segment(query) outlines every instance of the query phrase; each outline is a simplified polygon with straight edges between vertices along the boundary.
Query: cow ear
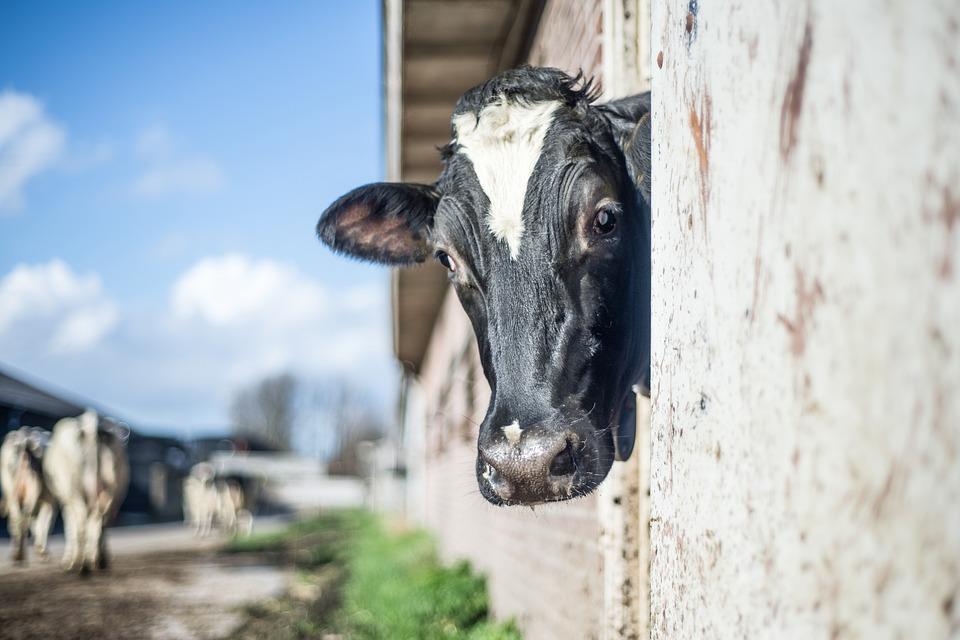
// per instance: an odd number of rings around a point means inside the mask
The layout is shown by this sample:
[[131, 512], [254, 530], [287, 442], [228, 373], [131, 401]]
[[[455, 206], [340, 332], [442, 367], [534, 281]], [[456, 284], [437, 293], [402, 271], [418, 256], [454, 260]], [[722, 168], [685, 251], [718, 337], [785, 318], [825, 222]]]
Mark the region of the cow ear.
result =
[[608, 102], [598, 107], [610, 123], [613, 135], [625, 158], [630, 177], [649, 205], [651, 201], [651, 135], [650, 92]]
[[434, 186], [408, 183], [374, 183], [354, 189], [337, 200], [323, 213], [317, 225], [317, 236], [334, 251], [365, 260], [391, 265], [405, 265], [422, 262], [430, 255], [430, 237], [440, 195]]

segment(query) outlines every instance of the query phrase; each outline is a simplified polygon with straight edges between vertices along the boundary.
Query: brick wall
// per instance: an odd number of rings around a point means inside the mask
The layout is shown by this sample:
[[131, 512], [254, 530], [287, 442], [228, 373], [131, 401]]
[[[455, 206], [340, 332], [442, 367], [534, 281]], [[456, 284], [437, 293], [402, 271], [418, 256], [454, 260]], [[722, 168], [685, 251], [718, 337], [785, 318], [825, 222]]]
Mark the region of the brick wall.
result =
[[427, 400], [426, 469], [426, 524], [437, 536], [443, 556], [449, 560], [467, 558], [488, 577], [492, 603], [497, 617], [516, 617], [528, 639], [597, 638], [602, 611], [602, 558], [598, 547], [599, 529], [595, 497], [537, 508], [497, 508], [486, 503], [479, 493], [474, 471], [477, 431], [489, 398], [489, 389], [483, 377], [472, 331], [457, 299], [450, 293], [439, 316], [420, 380]]
[[[475, 340], [468, 320], [455, 296], [449, 291], [434, 329], [419, 381], [426, 403], [424, 523], [437, 535], [442, 555], [448, 560], [467, 558], [487, 576], [493, 608], [498, 617], [516, 617], [528, 640], [599, 639], [603, 612], [603, 567], [596, 496], [538, 508], [494, 508], [479, 495], [474, 472], [477, 432], [489, 399], [489, 389], [481, 371]], [[602, 4], [600, 0], [555, 0], [547, 5], [529, 57], [530, 64], [555, 66], [573, 74], [580, 70], [599, 81], [602, 69]]]

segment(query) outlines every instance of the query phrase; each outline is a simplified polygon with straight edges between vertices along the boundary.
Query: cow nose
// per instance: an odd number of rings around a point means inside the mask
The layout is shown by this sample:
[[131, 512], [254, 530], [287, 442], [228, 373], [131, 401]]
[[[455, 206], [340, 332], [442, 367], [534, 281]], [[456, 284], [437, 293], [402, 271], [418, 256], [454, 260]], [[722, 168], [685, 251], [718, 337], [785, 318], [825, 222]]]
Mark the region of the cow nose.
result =
[[532, 504], [570, 497], [573, 491], [579, 451], [579, 438], [574, 432], [552, 431], [529, 429], [513, 434], [505, 430], [506, 438], [480, 447], [480, 453], [483, 469], [481, 474], [491, 490], [504, 502], [516, 504]]

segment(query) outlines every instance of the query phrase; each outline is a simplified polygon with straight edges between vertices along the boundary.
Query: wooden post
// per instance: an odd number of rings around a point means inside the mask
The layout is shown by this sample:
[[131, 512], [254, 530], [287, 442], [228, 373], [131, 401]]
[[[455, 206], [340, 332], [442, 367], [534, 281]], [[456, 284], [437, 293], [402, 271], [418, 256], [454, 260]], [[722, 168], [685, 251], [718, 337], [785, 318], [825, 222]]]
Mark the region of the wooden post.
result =
[[[637, 438], [631, 458], [625, 462], [616, 462], [599, 490], [598, 507], [603, 555], [604, 611], [602, 637], [609, 640], [641, 640], [649, 637], [649, 479], [650, 475], [649, 426], [649, 398], [637, 396]], [[603, 78], [604, 100], [640, 93], [649, 88], [649, 0], [605, 0], [603, 8]]]

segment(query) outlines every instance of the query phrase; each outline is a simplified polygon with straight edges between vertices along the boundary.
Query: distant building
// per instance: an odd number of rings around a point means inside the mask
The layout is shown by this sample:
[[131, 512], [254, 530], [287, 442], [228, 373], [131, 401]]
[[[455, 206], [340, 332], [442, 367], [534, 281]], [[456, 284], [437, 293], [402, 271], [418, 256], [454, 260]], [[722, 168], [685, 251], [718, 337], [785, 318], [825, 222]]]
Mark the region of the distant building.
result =
[[132, 431], [127, 446], [130, 465], [130, 487], [122, 507], [123, 511], [139, 513], [153, 519], [176, 519], [182, 517], [182, 490], [183, 480], [189, 472], [191, 459], [187, 445], [179, 439], [168, 437], [146, 435]]
[[85, 408], [77, 402], [41, 389], [0, 369], [0, 431], [5, 434], [22, 426], [34, 426], [50, 429], [61, 418], [80, 414]]

